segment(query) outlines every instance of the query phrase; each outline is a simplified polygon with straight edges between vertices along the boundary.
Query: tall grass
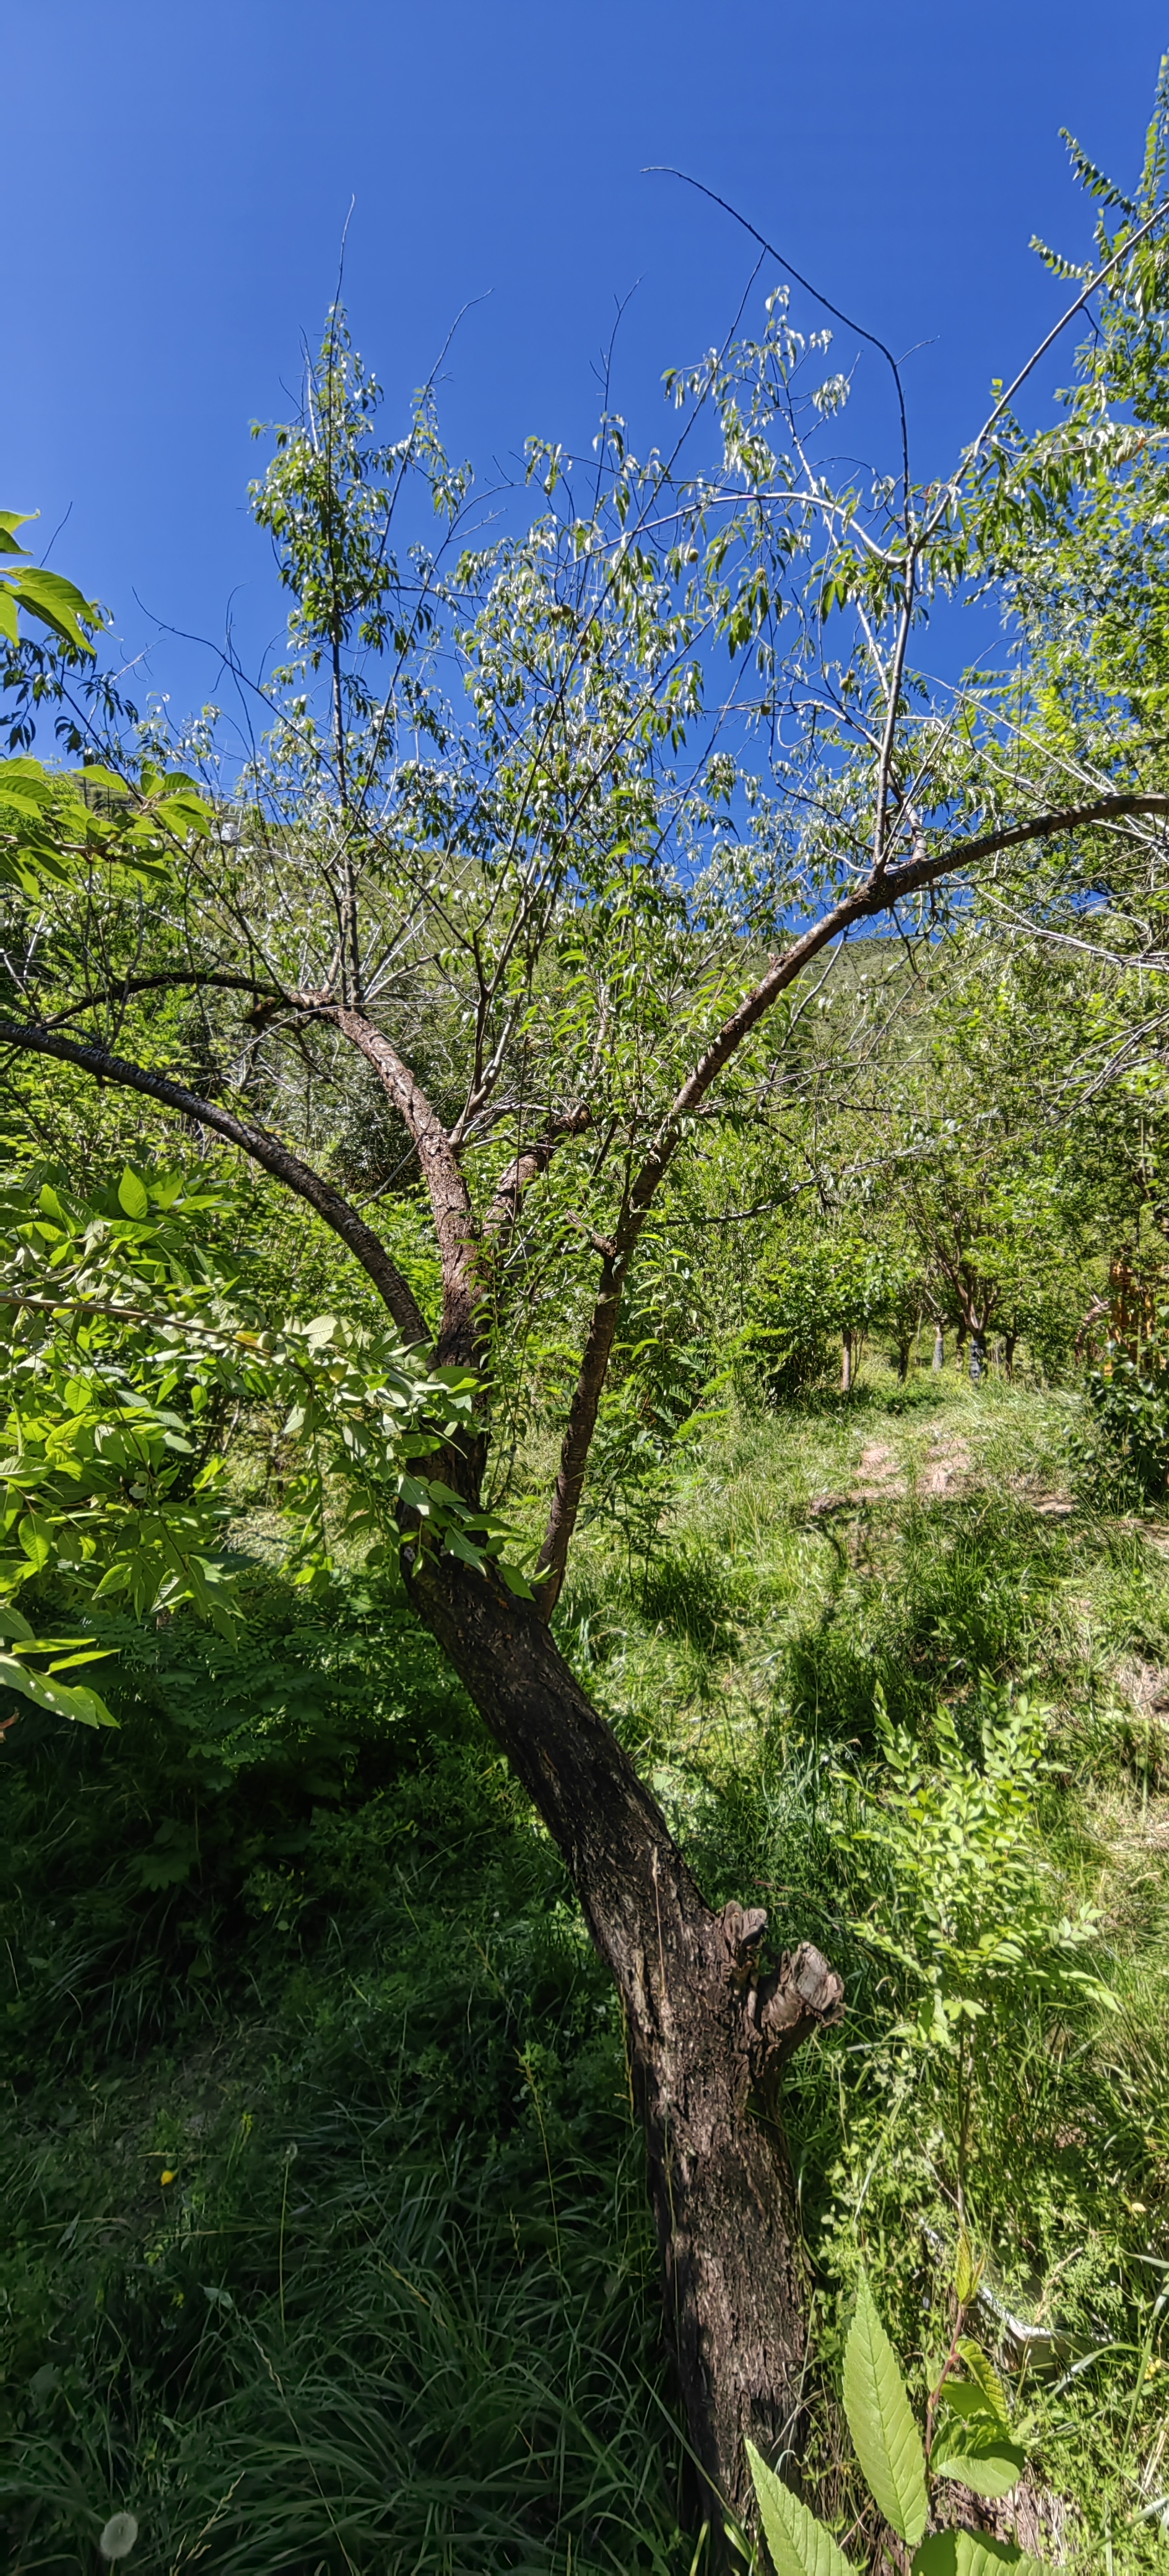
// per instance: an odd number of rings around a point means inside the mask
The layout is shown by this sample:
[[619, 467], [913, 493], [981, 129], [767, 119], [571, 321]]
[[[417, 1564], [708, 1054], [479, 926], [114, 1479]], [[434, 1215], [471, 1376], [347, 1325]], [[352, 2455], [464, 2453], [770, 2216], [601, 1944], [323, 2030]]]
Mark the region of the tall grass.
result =
[[[1169, 2277], [1169, 1589], [1156, 1526], [1099, 1511], [1100, 1479], [1067, 1395], [926, 1381], [883, 1401], [879, 1381], [854, 1400], [738, 1420], [683, 1500], [646, 1581], [624, 1583], [618, 1556], [579, 1568], [564, 1622], [597, 1691], [649, 1763], [711, 1895], [767, 1901], [777, 1941], [814, 1938], [844, 1972], [850, 2008], [840, 2037], [800, 2053], [790, 2075], [788, 2114], [811, 2265], [820, 2374], [811, 2470], [847, 2525], [859, 2505], [832, 2409], [850, 2285], [862, 2258], [880, 2279], [918, 2387], [944, 2324], [945, 2255], [963, 2210], [988, 2261], [987, 2332], [1033, 2413], [1033, 2487], [1063, 2500], [1044, 2527], [1061, 2533], [1061, 2563], [1126, 2570], [1162, 2562], [1169, 2528], [1169, 2366], [1154, 2301]], [[986, 1692], [1023, 1689], [1047, 1709], [1047, 1756], [1033, 1811], [1034, 1887], [1055, 1938], [1064, 1912], [1097, 1909], [1088, 1962], [1110, 2001], [1045, 1991], [1042, 1973], [990, 1994], [969, 2066], [942, 2049], [909, 2050], [891, 2037], [912, 1989], [863, 1928], [894, 1913], [887, 1844], [872, 1833], [888, 1794], [876, 1726], [880, 1707], [936, 1760], [934, 1711], [948, 1711], [969, 1756], [977, 1758]], [[1003, 2316], [1052, 2330], [1049, 2343], [1012, 2341]], [[948, 1491], [936, 1492], [938, 1457], [955, 1463]]]
[[[0, 2507], [12, 2570], [92, 2570], [105, 2517], [125, 2507], [141, 2524], [131, 2568], [240, 2576], [525, 2571], [688, 2576], [698, 2540], [657, 2337], [657, 2291], [618, 2019], [559, 1870], [437, 1658], [395, 1607], [348, 1585], [307, 1611], [273, 1588], [246, 1668], [184, 1630], [121, 1638], [122, 1736], [86, 1741], [29, 1712], [5, 1740], [8, 2111], [0, 2147], [4, 2455]], [[786, 1414], [734, 1416], [705, 1452], [641, 1567], [598, 1525], [583, 1546], [558, 1621], [566, 1647], [652, 1776], [711, 1897], [766, 1901], [777, 1942], [814, 1937], [846, 1974], [847, 2022], [794, 2061], [787, 2104], [813, 2298], [809, 2487], [845, 2531], [859, 2510], [833, 2394], [851, 2282], [866, 2261], [919, 2386], [942, 2319], [944, 2259], [961, 2203], [988, 2265], [986, 2327], [1032, 2416], [1033, 2487], [1047, 2548], [1083, 2570], [1163, 2565], [1169, 2374], [1153, 2304], [1166, 2275], [1169, 2171], [1169, 1592], [1152, 1522], [1105, 1512], [1070, 1399], [990, 1384], [979, 1391], [922, 1376]], [[897, 1821], [879, 1723], [907, 1727], [928, 1769], [945, 1760], [944, 1711], [975, 1766], [986, 1706], [1022, 1687], [1047, 1710], [1046, 1766], [1033, 1788], [1034, 1948], [1067, 1910], [1097, 1908], [1089, 1963], [1111, 2002], [1022, 1973], [991, 1996], [967, 2060], [897, 2039], [911, 1982], [868, 1934], [898, 1914]], [[1048, 2333], [1021, 2356], [1005, 2316]]]
[[[279, 1783], [262, 1757], [212, 1787], [190, 1771], [159, 1670], [120, 1738], [87, 1744], [30, 1721], [11, 1777], [13, 2105], [3, 2134], [5, 2451], [0, 2503], [14, 2569], [90, 2569], [106, 2516], [125, 2507], [139, 2518], [136, 2568], [272, 2571], [665, 2570], [675, 2565], [680, 2457], [660, 2384], [652, 2261], [619, 2033], [552, 1853], [527, 1820], [440, 1669], [386, 1671], [376, 1637], [365, 1710], [354, 1712], [346, 1797], [320, 1798], [320, 1743], [283, 1744]], [[202, 1827], [202, 1858], [172, 1887], [147, 1885], [166, 1815]]]

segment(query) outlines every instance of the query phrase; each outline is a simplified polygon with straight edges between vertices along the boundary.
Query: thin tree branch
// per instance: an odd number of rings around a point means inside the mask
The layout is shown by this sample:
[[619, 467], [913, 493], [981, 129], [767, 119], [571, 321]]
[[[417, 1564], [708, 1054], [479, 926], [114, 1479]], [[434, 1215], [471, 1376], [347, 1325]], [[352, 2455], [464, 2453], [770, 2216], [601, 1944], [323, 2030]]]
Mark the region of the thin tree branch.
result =
[[907, 416], [900, 370], [891, 350], [875, 335], [848, 317], [804, 277], [737, 208], [704, 183], [672, 165], [645, 165], [645, 175], [670, 175], [678, 178], [724, 211], [752, 237], [766, 255], [777, 260], [798, 285], [835, 318], [880, 352], [890, 367], [897, 396], [901, 436], [903, 500], [908, 532], [910, 475]]
[[338, 1007], [331, 1015], [342, 1035], [363, 1054], [377, 1072], [389, 1099], [402, 1117], [413, 1142], [429, 1197], [441, 1261], [443, 1285], [443, 1315], [436, 1355], [439, 1365], [477, 1366], [481, 1357], [483, 1284], [479, 1252], [479, 1232], [468, 1190], [446, 1129], [417, 1080], [388, 1039], [362, 1013]]
[[192, 986], [241, 991], [264, 996], [276, 1006], [303, 1007], [305, 996], [287, 994], [261, 978], [238, 972], [189, 968], [163, 971], [141, 976], [126, 976], [73, 1004], [53, 1017], [45, 1026], [56, 1028], [90, 1010], [125, 1001], [147, 991]]
[[610, 1248], [602, 1255], [601, 1276], [562, 1444], [560, 1464], [538, 1565], [545, 1578], [538, 1590], [544, 1616], [550, 1617], [563, 1582], [568, 1552], [579, 1511], [588, 1456], [615, 1337], [624, 1282], [632, 1255], [654, 1198], [687, 1128], [715, 1081], [782, 992], [821, 950], [861, 920], [887, 913], [907, 895], [991, 857], [1066, 832], [1147, 814], [1169, 816], [1169, 796], [1123, 793], [1029, 819], [916, 858], [874, 880], [872, 873], [778, 958], [728, 1019], [680, 1088], [629, 1191]]
[[373, 1283], [408, 1345], [429, 1345], [431, 1336], [411, 1289], [377, 1237], [340, 1193], [273, 1135], [164, 1076], [95, 1045], [84, 1046], [42, 1026], [0, 1021], [0, 1044], [70, 1064], [99, 1080], [130, 1089], [207, 1127], [246, 1154], [312, 1208], [351, 1251]]
[[593, 1125], [594, 1113], [588, 1105], [583, 1105], [552, 1121], [542, 1138], [516, 1155], [499, 1179], [483, 1220], [484, 1236], [498, 1242], [516, 1222], [525, 1192], [548, 1168], [558, 1144], [570, 1137], [586, 1133]]

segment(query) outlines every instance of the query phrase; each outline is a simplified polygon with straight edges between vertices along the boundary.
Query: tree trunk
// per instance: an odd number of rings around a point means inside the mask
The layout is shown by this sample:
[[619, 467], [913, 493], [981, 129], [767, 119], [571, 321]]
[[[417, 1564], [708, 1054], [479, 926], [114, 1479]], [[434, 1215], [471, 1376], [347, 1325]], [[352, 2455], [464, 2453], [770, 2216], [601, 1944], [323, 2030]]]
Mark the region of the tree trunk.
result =
[[984, 1373], [986, 1361], [986, 1342], [984, 1329], [977, 1325], [972, 1328], [969, 1373], [970, 1381], [976, 1384], [980, 1383]]
[[853, 1335], [851, 1330], [846, 1328], [842, 1335], [842, 1355], [841, 1392], [846, 1393], [851, 1392], [853, 1365]]
[[662, 2257], [666, 2327], [690, 2434], [712, 2504], [744, 2513], [751, 2492], [742, 2447], [748, 2434], [767, 2456], [795, 2430], [805, 2349], [804, 2290], [792, 2176], [778, 2111], [778, 2079], [784, 2060], [807, 2034], [840, 2015], [842, 1982], [807, 1943], [765, 1975], [757, 1960], [767, 1915], [731, 1903], [717, 1916], [706, 1905], [658, 1809], [612, 1731], [587, 1699], [537, 1611], [454, 1560], [416, 1551], [407, 1575], [413, 1599], [540, 1814], [570, 1871], [594, 1945], [614, 1976], [624, 2005], [634, 2096], [646, 2136], [649, 2187]]
[[1017, 1340], [1017, 1335], [1009, 1332], [1004, 1338], [1003, 1348], [1004, 1358], [1004, 1373], [1008, 1382], [1012, 1382], [1014, 1375], [1014, 1363]]
[[934, 1351], [932, 1361], [932, 1371], [936, 1374], [944, 1370], [945, 1351], [944, 1327], [939, 1321], [935, 1327]]

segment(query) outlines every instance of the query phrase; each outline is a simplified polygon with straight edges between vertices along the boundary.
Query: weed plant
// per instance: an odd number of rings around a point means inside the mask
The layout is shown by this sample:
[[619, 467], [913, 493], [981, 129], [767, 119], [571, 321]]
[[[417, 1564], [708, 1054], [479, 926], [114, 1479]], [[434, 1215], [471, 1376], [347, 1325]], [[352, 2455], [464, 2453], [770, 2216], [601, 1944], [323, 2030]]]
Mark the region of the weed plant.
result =
[[128, 2509], [140, 2523], [135, 2569], [424, 2571], [670, 2568], [680, 2461], [658, 2394], [652, 2263], [614, 2015], [548, 1845], [533, 1829], [427, 1640], [349, 1591], [307, 1617], [275, 1592], [246, 1665], [181, 1622], [122, 1657], [122, 1734], [90, 1739], [29, 1715], [7, 1753], [10, 2114], [4, 2132], [4, 2525], [13, 2569], [89, 2570], [107, 2516]]
[[[809, 2495], [843, 2533], [859, 2519], [883, 2565], [833, 2412], [850, 2300], [862, 2264], [879, 2280], [919, 2397], [944, 2322], [944, 2281], [963, 2220], [988, 2258], [984, 2328], [1038, 2423], [1022, 2533], [1067, 2565], [1118, 2570], [1165, 2564], [1169, 2541], [1169, 2376], [1157, 2301], [1169, 2278], [1169, 1598], [1155, 1520], [1101, 1513], [1099, 1458], [1068, 1393], [921, 1377], [895, 1392], [874, 1373], [854, 1394], [733, 1421], [641, 1582], [622, 1591], [618, 1559], [582, 1567], [564, 1618], [593, 1686], [649, 1764], [711, 1896], [766, 1902], [782, 1942], [814, 1938], [846, 1975], [849, 2013], [842, 2031], [794, 2060], [787, 2107], [813, 2279], [818, 2385]], [[964, 2007], [949, 2027], [918, 2028], [929, 1961], [942, 1960]], [[992, 1753], [1014, 1713], [1027, 1721], [1006, 1769], [1017, 1809], [987, 1804]], [[933, 1806], [929, 1868], [923, 1869], [923, 1802], [889, 1764], [891, 1733], [904, 1737]], [[951, 1973], [963, 1940], [965, 1984]]]
[[[12, 2570], [90, 2570], [109, 2515], [138, 2517], [132, 2570], [261, 2576], [523, 2570], [689, 2576], [697, 2538], [658, 2350], [656, 2290], [618, 2019], [551, 1854], [432, 1649], [395, 1602], [348, 1581], [307, 1600], [268, 1581], [254, 1644], [237, 1654], [190, 1626], [111, 1629], [122, 1734], [86, 1739], [29, 1710], [5, 1738], [8, 2113], [3, 2138], [4, 2527]], [[837, 2396], [851, 2298], [865, 2265], [921, 2399], [962, 2220], [987, 2264], [980, 2329], [1036, 2424], [1020, 2534], [1055, 2563], [1117, 2575], [1167, 2564], [1169, 2381], [1156, 2301], [1169, 2276], [1169, 1596], [1155, 1515], [1110, 1511], [1073, 1396], [917, 1374], [901, 1389], [875, 1369], [850, 1398], [734, 1413], [704, 1444], [642, 1562], [601, 1522], [588, 1534], [557, 1622], [577, 1665], [653, 1778], [711, 1898], [767, 1902], [777, 1943], [815, 1938], [847, 1977], [847, 2022], [794, 2060], [787, 2105], [812, 2286], [807, 2495], [859, 2560], [882, 2545], [842, 2436]]]

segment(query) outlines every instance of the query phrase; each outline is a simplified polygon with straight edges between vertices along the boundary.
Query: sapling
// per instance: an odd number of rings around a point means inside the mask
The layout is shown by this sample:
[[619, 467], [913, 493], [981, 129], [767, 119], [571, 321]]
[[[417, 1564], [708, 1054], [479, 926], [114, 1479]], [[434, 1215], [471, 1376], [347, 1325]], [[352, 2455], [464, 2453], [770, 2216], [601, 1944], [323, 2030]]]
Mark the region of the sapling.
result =
[[[859, 2466], [882, 2519], [908, 2553], [886, 2563], [917, 2576], [991, 2576], [998, 2568], [1012, 2568], [1021, 2576], [1042, 2576], [1040, 2563], [1017, 2546], [964, 2527], [930, 2531], [938, 2480], [962, 2486], [981, 2498], [1000, 2499], [1012, 2490], [1026, 2465], [1001, 2380], [990, 2358], [965, 2329], [979, 2289], [980, 2273], [964, 2231], [959, 2242], [954, 2278], [955, 2321], [950, 2343], [927, 2397], [924, 2436], [915, 2418], [899, 2364], [863, 2273], [846, 2348], [843, 2381], [843, 2403]], [[748, 2444], [748, 2453], [762, 2527], [776, 2576], [860, 2576], [829, 2530]]]

